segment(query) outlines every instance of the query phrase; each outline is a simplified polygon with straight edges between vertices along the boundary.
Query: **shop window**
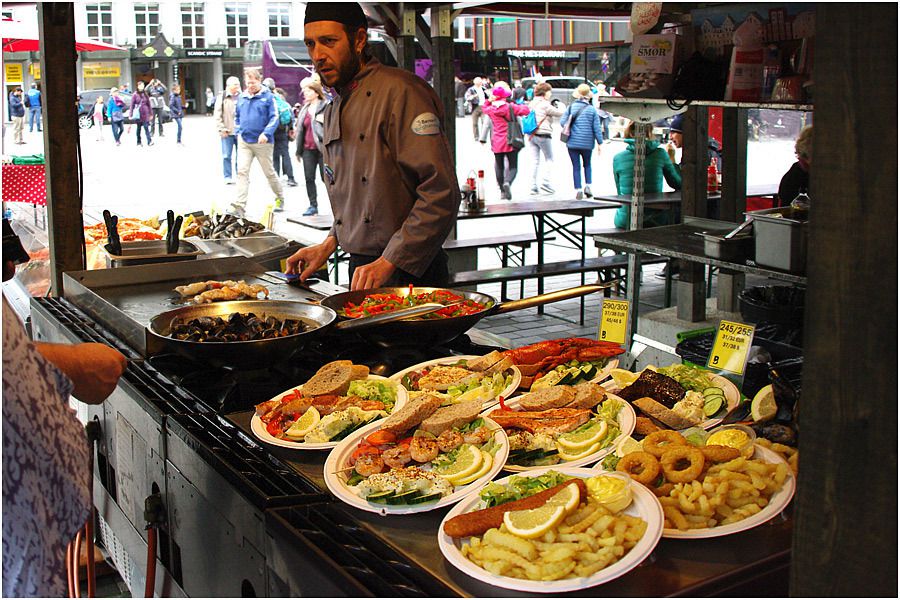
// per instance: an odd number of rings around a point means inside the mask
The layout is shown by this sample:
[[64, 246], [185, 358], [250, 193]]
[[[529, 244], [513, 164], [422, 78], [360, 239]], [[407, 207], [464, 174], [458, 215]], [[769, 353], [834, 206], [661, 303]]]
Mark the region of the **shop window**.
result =
[[186, 48], [205, 48], [205, 33], [204, 10], [204, 3], [201, 2], [181, 3], [182, 27], [182, 45]]
[[269, 37], [290, 37], [290, 23], [291, 3], [278, 2], [280, 3], [269, 3], [267, 7], [268, 11], [268, 25]]
[[228, 48], [240, 48], [249, 40], [249, 3], [240, 3], [234, 2], [225, 4], [226, 33]]
[[97, 40], [111, 44], [114, 43], [113, 37], [112, 18], [112, 2], [104, 2], [106, 3], [85, 4], [85, 11], [88, 29], [88, 37]]
[[135, 42], [137, 46], [143, 46], [149, 44], [158, 34], [160, 27], [159, 3], [134, 4], [135, 20], [135, 31], [136, 35]]

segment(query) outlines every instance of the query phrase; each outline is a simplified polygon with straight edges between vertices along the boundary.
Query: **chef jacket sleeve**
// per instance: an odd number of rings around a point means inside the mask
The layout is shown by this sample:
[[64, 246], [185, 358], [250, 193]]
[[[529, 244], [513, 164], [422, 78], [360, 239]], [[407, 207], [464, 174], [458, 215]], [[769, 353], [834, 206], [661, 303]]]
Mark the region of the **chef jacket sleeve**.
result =
[[397, 98], [386, 133], [389, 149], [396, 163], [403, 184], [414, 197], [412, 208], [399, 230], [390, 239], [383, 256], [397, 267], [417, 277], [422, 275], [440, 250], [455, 222], [460, 198], [452, 155], [442, 127], [443, 110], [434, 92], [424, 84], [420, 85], [409, 85]]

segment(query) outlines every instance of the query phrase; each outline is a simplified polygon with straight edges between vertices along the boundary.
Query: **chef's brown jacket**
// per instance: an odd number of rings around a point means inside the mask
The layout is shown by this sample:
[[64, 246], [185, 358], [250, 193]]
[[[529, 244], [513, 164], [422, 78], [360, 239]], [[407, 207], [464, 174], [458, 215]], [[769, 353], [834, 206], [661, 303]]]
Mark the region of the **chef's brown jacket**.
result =
[[452, 155], [446, 138], [441, 128], [443, 108], [436, 94], [426, 82], [412, 73], [383, 65], [373, 58], [325, 110], [324, 157], [327, 185], [334, 215], [334, 225], [329, 234], [336, 237], [341, 248], [351, 254], [384, 257], [397, 267], [417, 277], [421, 276], [440, 250], [456, 220], [460, 197]]

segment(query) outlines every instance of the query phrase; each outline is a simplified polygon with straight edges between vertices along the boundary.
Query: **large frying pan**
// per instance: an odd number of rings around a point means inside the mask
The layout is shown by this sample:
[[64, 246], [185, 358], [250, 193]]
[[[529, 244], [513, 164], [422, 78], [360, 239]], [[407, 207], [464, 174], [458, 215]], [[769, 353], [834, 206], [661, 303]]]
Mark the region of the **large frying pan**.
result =
[[[226, 366], [244, 370], [266, 367], [287, 359], [306, 344], [332, 327], [342, 331], [362, 331], [385, 322], [424, 314], [442, 308], [437, 304], [425, 305], [422, 310], [397, 312], [365, 319], [337, 323], [337, 315], [334, 310], [317, 304], [296, 301], [250, 300], [185, 306], [161, 313], [152, 318], [147, 329], [151, 337], [156, 341], [156, 345], [190, 359], [219, 367]], [[309, 326], [308, 331], [279, 338], [249, 341], [227, 342], [199, 342], [173, 339], [169, 337], [174, 319], [188, 320], [203, 317], [225, 317], [235, 313], [254, 313], [259, 316], [301, 320]]]
[[[414, 319], [400, 320], [359, 332], [361, 336], [370, 341], [385, 346], [419, 346], [440, 345], [451, 341], [464, 333], [484, 317], [506, 313], [587, 295], [611, 287], [612, 283], [602, 284], [592, 284], [556, 291], [537, 296], [502, 303], [493, 297], [482, 293], [456, 289], [445, 290], [487, 305], [486, 309], [473, 314], [455, 317], [434, 319]], [[410, 294], [410, 287], [395, 287], [360, 290], [332, 295], [322, 300], [321, 305], [341, 314], [346, 303], [351, 302], [357, 304], [370, 294], [396, 294], [402, 296]], [[414, 287], [411, 293], [416, 294], [438, 291], [444, 288]]]

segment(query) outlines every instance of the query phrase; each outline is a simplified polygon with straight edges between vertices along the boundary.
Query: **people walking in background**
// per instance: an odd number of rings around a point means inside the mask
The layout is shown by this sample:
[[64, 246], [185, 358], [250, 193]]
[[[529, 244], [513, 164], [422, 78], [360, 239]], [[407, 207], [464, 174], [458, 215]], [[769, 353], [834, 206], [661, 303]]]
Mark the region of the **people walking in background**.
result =
[[136, 85], [136, 89], [132, 95], [131, 100], [131, 117], [136, 125], [136, 132], [137, 146], [142, 146], [141, 134], [142, 128], [146, 135], [148, 147], [153, 145], [152, 136], [152, 124], [154, 117], [153, 112], [148, 94], [145, 89], [144, 82], [138, 81]]
[[165, 109], [166, 91], [166, 87], [158, 78], [153, 78], [147, 87], [146, 91], [149, 97], [151, 110], [152, 108], [153, 117], [150, 122], [150, 128], [152, 131], [154, 120], [156, 123], [158, 137], [163, 137], [163, 121]]
[[178, 83], [172, 85], [172, 90], [169, 97], [168, 105], [172, 119], [176, 122], [177, 128], [177, 144], [182, 146], [182, 121], [184, 114], [184, 110], [181, 95], [181, 87]]
[[[552, 87], [547, 82], [542, 82], [533, 87], [534, 97], [529, 106], [534, 113], [537, 126], [531, 135], [527, 136], [527, 144], [533, 160], [531, 195], [537, 195], [542, 190], [551, 194], [555, 192], [550, 181], [553, 160], [552, 139], [552, 128], [554, 117], [561, 117], [565, 112], [563, 108], [558, 108], [551, 103]], [[544, 177], [539, 190], [538, 183], [541, 165], [541, 154], [545, 165]]]
[[323, 145], [324, 125], [324, 113], [327, 103], [323, 88], [319, 80], [309, 77], [301, 80], [301, 88], [304, 100], [296, 119], [296, 156], [303, 164], [306, 187], [309, 206], [303, 216], [318, 215], [317, 190], [315, 176], [317, 168], [320, 178], [324, 181]]
[[213, 114], [216, 101], [216, 96], [213, 91], [211, 87], [206, 87], [206, 115], [208, 116]]
[[[644, 193], [657, 193], [663, 191], [663, 179], [675, 190], [681, 189], [682, 180], [677, 168], [673, 165], [666, 151], [661, 147], [658, 140], [646, 139], [645, 144], [646, 153], [644, 164]], [[632, 195], [634, 183], [635, 142], [634, 138], [635, 124], [633, 121], [627, 128], [625, 134], [626, 149], [613, 157], [613, 168], [617, 194], [622, 195]], [[673, 209], [657, 209], [645, 208], [643, 224], [644, 228], [674, 223], [675, 217]], [[615, 228], [626, 229], [630, 228], [630, 206], [624, 204], [618, 208], [614, 217]]]
[[273, 167], [274, 135], [279, 122], [279, 117], [273, 95], [261, 82], [261, 74], [259, 68], [244, 68], [245, 91], [240, 95], [235, 112], [235, 130], [238, 136], [238, 195], [231, 207], [232, 214], [239, 217], [245, 216], [246, 205], [249, 188], [249, 174], [253, 159], [257, 160], [268, 180], [270, 187], [275, 195], [275, 204], [283, 206], [283, 189]]
[[509, 102], [510, 90], [505, 86], [498, 85], [492, 89], [490, 98], [483, 108], [484, 114], [490, 119], [493, 125], [491, 140], [491, 149], [495, 156], [495, 174], [498, 185], [501, 189], [501, 199], [511, 200], [511, 186], [517, 174], [518, 156], [519, 148], [515, 148], [507, 143], [508, 124], [519, 116], [524, 116], [530, 113], [530, 108], [523, 104], [516, 104]]
[[107, 117], [109, 119], [116, 146], [121, 145], [120, 139], [124, 128], [124, 120], [125, 116], [123, 111], [125, 104], [121, 97], [117, 88], [113, 87], [110, 91], [110, 96], [106, 106]]
[[483, 86], [483, 80], [480, 76], [473, 79], [473, 85], [466, 91], [465, 98], [471, 108], [473, 135], [474, 140], [485, 144], [487, 139], [483, 137], [483, 123], [482, 125], [483, 112], [482, 108], [487, 98], [486, 91]]
[[[266, 78], [263, 83], [272, 93], [275, 102], [278, 121], [275, 131], [273, 155], [273, 169], [280, 178], [282, 171], [287, 178], [287, 184], [292, 187], [298, 186], [293, 174], [293, 169], [290, 155], [289, 144], [293, 121], [293, 117], [290, 106], [284, 98], [284, 89], [276, 88], [273, 78]], [[281, 212], [284, 204], [276, 202], [274, 212]]]
[[25, 108], [23, 100], [23, 91], [21, 87], [16, 87], [9, 95], [10, 117], [11, 115], [13, 130], [13, 138], [15, 144], [24, 144], [23, 134], [25, 115]]
[[603, 83], [598, 80], [594, 83], [597, 89], [597, 106], [598, 114], [600, 119], [603, 138], [605, 143], [609, 143], [610, 139], [609, 132], [609, 124], [612, 119], [612, 115], [602, 108], [602, 103], [600, 102], [600, 98], [606, 96], [606, 97], [610, 96], [604, 83]]
[[37, 84], [32, 82], [31, 87], [27, 93], [25, 103], [29, 110], [29, 132], [32, 132], [36, 121], [38, 132], [42, 131], [42, 97], [41, 93], [37, 88]]
[[467, 89], [466, 84], [458, 77], [454, 77], [454, 92], [456, 103], [457, 118], [464, 118], [466, 114], [465, 103], [465, 96]]
[[522, 84], [520, 80], [516, 80], [513, 87], [512, 92], [512, 99], [514, 103], [521, 104], [527, 102], [527, 93]]
[[237, 170], [237, 150], [238, 140], [235, 128], [235, 114], [237, 102], [241, 93], [241, 85], [239, 77], [231, 76], [226, 81], [226, 89], [217, 96], [214, 108], [214, 117], [217, 129], [221, 139], [221, 148], [223, 159], [223, 168], [224, 180], [226, 185], [234, 184], [234, 176]]
[[[591, 157], [594, 144], [602, 145], [603, 141], [602, 130], [597, 110], [591, 105], [591, 90], [589, 84], [580, 84], [573, 94], [574, 100], [567, 108], [559, 123], [569, 130], [569, 137], [566, 144], [573, 168], [573, 181], [576, 193], [576, 199], [581, 199], [586, 196], [592, 197], [590, 186], [592, 182]], [[582, 165], [584, 173], [584, 188], [582, 188]]]
[[97, 141], [103, 141], [104, 112], [105, 108], [104, 101], [102, 96], [98, 96], [92, 109], [93, 124], [97, 129]]

